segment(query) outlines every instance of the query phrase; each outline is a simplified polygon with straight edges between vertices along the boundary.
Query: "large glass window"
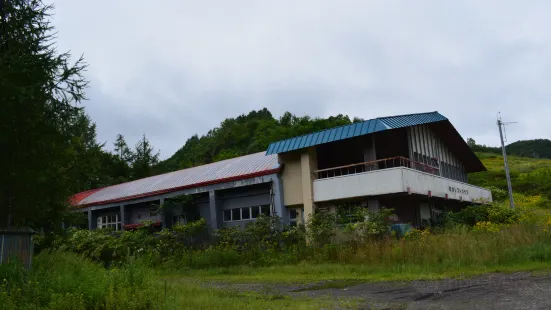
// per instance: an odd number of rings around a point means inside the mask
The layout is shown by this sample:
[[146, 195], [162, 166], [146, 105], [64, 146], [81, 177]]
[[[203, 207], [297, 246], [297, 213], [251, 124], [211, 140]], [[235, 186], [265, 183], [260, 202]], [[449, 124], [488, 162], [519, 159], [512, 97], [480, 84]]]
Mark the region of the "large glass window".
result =
[[228, 209], [224, 210], [223, 217], [225, 222], [245, 220], [255, 219], [259, 217], [260, 215], [269, 216], [271, 215], [271, 205], [263, 205], [261, 206], [256, 206], [237, 208]]
[[98, 229], [109, 228], [113, 230], [120, 230], [121, 228], [121, 223], [120, 223], [118, 215], [105, 215], [107, 216], [102, 216], [98, 217], [97, 222], [97, 227]]

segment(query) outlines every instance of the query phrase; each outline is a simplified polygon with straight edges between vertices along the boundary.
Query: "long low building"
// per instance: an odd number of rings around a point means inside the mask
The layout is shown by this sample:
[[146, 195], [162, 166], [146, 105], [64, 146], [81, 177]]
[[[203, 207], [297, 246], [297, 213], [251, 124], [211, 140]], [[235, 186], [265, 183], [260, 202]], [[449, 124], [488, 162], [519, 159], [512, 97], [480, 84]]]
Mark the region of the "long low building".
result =
[[383, 207], [394, 208], [399, 221], [417, 226], [425, 226], [438, 214], [447, 210], [457, 210], [466, 205], [492, 202], [490, 190], [468, 184], [468, 173], [487, 170], [446, 117], [436, 112], [377, 118], [271, 143], [267, 151], [155, 176], [121, 184], [79, 193], [71, 198], [75, 210], [88, 213], [88, 229], [112, 227], [117, 230], [134, 228], [146, 219], [164, 228], [177, 223], [183, 223], [204, 217], [212, 230], [227, 225], [243, 225], [262, 214], [280, 217], [283, 224], [303, 223], [312, 213], [322, 210], [333, 211], [340, 207], [363, 206], [373, 211]]

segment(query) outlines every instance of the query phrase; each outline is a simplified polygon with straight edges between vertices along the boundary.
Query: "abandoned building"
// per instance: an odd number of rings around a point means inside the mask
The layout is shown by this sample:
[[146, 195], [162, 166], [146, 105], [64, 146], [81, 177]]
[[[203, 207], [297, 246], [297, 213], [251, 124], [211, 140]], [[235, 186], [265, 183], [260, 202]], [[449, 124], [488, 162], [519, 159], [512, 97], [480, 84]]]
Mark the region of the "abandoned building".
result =
[[77, 194], [71, 199], [75, 211], [87, 213], [89, 229], [110, 227], [116, 230], [134, 228], [147, 219], [161, 227], [169, 227], [176, 223], [184, 223], [203, 217], [212, 230], [227, 225], [243, 225], [256, 219], [260, 214], [280, 217], [283, 224], [303, 223], [310, 214], [323, 210], [333, 212], [339, 207], [362, 206], [374, 211], [385, 207], [394, 209], [398, 222], [421, 226], [445, 210], [459, 210], [462, 206], [492, 202], [490, 190], [468, 184], [468, 174], [486, 169], [447, 118], [437, 112], [382, 117], [270, 143], [267, 151], [155, 176]]

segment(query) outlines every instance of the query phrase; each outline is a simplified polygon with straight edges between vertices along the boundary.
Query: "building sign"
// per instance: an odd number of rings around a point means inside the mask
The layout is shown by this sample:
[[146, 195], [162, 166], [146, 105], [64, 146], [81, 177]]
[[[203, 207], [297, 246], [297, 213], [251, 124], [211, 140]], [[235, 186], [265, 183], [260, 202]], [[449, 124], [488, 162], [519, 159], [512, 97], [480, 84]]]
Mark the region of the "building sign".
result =
[[449, 186], [449, 191], [453, 193], [464, 194], [464, 195], [468, 195], [468, 190], [457, 187]]

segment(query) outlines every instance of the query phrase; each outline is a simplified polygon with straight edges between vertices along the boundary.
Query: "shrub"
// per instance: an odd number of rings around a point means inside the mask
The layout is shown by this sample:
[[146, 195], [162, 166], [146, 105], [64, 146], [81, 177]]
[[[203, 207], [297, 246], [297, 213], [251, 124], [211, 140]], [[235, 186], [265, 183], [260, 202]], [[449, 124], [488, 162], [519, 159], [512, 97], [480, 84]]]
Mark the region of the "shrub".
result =
[[333, 213], [318, 212], [309, 215], [307, 226], [307, 234], [308, 238], [314, 245], [321, 246], [332, 242], [336, 234], [337, 222], [337, 216]]
[[374, 238], [380, 238], [389, 234], [389, 218], [394, 216], [394, 210], [390, 208], [383, 208], [377, 212], [372, 212], [365, 208], [357, 208], [355, 218], [360, 220], [358, 222], [346, 224], [345, 230], [353, 234], [358, 237], [360, 242], [364, 242], [367, 240]]
[[498, 224], [491, 222], [477, 222], [473, 228], [473, 231], [478, 232], [489, 233], [496, 233], [500, 231], [502, 229], [503, 225]]
[[494, 203], [490, 205], [470, 206], [465, 208], [458, 212], [450, 212], [445, 214], [443, 222], [446, 226], [461, 225], [473, 226], [480, 222], [491, 222], [497, 224], [511, 224], [520, 222], [522, 215], [530, 213], [531, 211], [527, 209], [511, 209], [501, 204]]

